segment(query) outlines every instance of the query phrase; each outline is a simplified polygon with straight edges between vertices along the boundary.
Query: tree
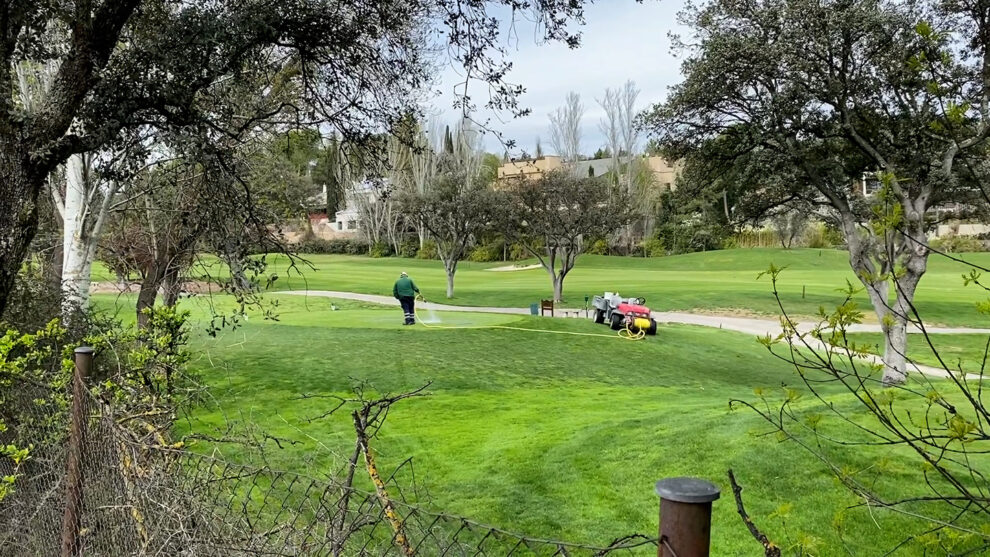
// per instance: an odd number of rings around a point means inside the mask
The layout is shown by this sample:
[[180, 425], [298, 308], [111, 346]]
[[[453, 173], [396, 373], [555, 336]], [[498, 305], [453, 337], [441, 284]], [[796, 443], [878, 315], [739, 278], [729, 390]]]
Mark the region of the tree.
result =
[[[122, 153], [99, 157], [92, 153], [73, 154], [60, 172], [52, 174], [48, 180], [48, 187], [61, 227], [61, 257], [58, 281], [62, 297], [62, 314], [65, 321], [87, 308], [91, 283], [90, 275], [102, 229], [122, 180], [120, 176], [112, 176], [126, 161], [126, 157], [135, 145], [134, 141]], [[16, 66], [18, 89], [17, 98], [22, 108], [29, 113], [39, 111], [46, 101], [57, 69], [50, 63], [41, 65], [24, 62]], [[101, 163], [103, 169], [96, 169], [97, 163]], [[107, 180], [101, 174], [111, 176]]]
[[[50, 174], [74, 154], [103, 151], [135, 129], [208, 129], [215, 139], [274, 117], [267, 113], [244, 118], [210, 111], [208, 100], [247, 79], [267, 78], [265, 90], [296, 86], [302, 102], [281, 107], [276, 113], [295, 112], [279, 122], [315, 121], [349, 139], [362, 138], [397, 121], [418, 104], [420, 89], [430, 82], [435, 42], [426, 37], [435, 31], [451, 47], [445, 51], [465, 69], [466, 80], [478, 79], [492, 84], [488, 106], [520, 113], [517, 99], [522, 87], [502, 83], [507, 64], [499, 38], [505, 29], [492, 23], [489, 10], [511, 4], [513, 14], [536, 13], [543, 37], [576, 45], [579, 38], [568, 30], [569, 24], [582, 16], [582, 2], [555, 0], [548, 2], [491, 0], [474, 5], [470, 11], [440, 0], [357, 0], [343, 4], [338, 0], [290, 0], [275, 3], [226, 0], [176, 3], [164, 0], [78, 0], [71, 3], [12, 0], [0, 20], [0, 82], [8, 92], [14, 91], [15, 68], [24, 62], [58, 67], [44, 102], [32, 110], [19, 105], [11, 93], [0, 96], [0, 229], [0, 313], [6, 305], [13, 283], [38, 228], [38, 199]], [[469, 111], [472, 106], [462, 93], [460, 106]]]
[[[635, 124], [635, 102], [639, 92], [632, 81], [627, 81], [623, 88], [612, 89], [607, 88], [603, 98], [597, 100], [605, 114], [605, 118], [601, 120], [599, 126], [607, 142], [607, 149], [611, 154], [611, 166], [612, 178], [616, 184], [622, 184], [629, 195], [630, 201], [638, 201], [646, 197], [637, 195], [634, 186], [634, 167], [637, 161], [633, 154], [638, 138], [638, 130]], [[622, 233], [630, 245], [634, 242], [635, 227], [631, 226]], [[648, 213], [649, 203], [637, 204], [636, 209], [645, 220]], [[627, 157], [624, 166], [620, 155]]]
[[468, 175], [468, 170], [454, 161], [448, 160], [441, 164], [442, 168], [426, 193], [421, 195], [411, 194], [403, 197], [404, 212], [412, 219], [421, 223], [437, 246], [437, 253], [444, 265], [447, 278], [446, 296], [451, 299], [454, 294], [454, 279], [458, 264], [466, 256], [469, 242], [493, 223], [495, 211], [500, 202], [497, 195], [483, 181]]
[[565, 163], [572, 163], [578, 161], [580, 157], [581, 139], [581, 122], [585, 109], [580, 101], [580, 97], [577, 93], [569, 92], [564, 106], [557, 109], [550, 115], [550, 143]]
[[[726, 156], [708, 163], [727, 168], [760, 158], [794, 176], [793, 180], [775, 179], [779, 185], [766, 189], [758, 179], [747, 182], [750, 192], [778, 203], [797, 197], [824, 209], [839, 223], [849, 249], [850, 264], [865, 289], [886, 333], [884, 383], [903, 383], [907, 373], [905, 357], [911, 303], [918, 283], [925, 272], [929, 253], [925, 244], [928, 219], [936, 209], [970, 198], [977, 189], [965, 173], [969, 163], [984, 158], [990, 124], [990, 23], [981, 4], [884, 3], [862, 0], [851, 1], [773, 0], [754, 4], [740, 0], [718, 0], [702, 8], [689, 8], [683, 15], [696, 34], [697, 45], [676, 45], [686, 57], [683, 67], [685, 78], [665, 103], [654, 108], [644, 121], [674, 158], [707, 151], [717, 142]], [[867, 176], [877, 177], [885, 186], [873, 198], [866, 198], [853, 186]], [[973, 37], [966, 43], [955, 37]]]
[[557, 170], [544, 174], [537, 180], [518, 180], [508, 186], [509, 199], [502, 218], [504, 233], [538, 259], [551, 278], [555, 301], [563, 301], [563, 282], [583, 251], [585, 237], [602, 237], [626, 225], [630, 221], [626, 194], [615, 190], [599, 178], [576, 177], [569, 172]]
[[808, 212], [806, 208], [801, 207], [781, 206], [770, 218], [771, 222], [783, 249], [791, 249], [796, 239], [803, 233], [807, 226], [808, 220]]
[[596, 100], [605, 113], [605, 117], [599, 122], [599, 128], [606, 141], [606, 147], [595, 153], [595, 158], [611, 158], [610, 166], [613, 180], [618, 184], [621, 172], [619, 155], [622, 149], [620, 123], [622, 118], [618, 92], [611, 89], [606, 89], [604, 98]]
[[539, 136], [537, 136], [535, 146], [535, 158], [539, 159], [543, 157], [543, 152], [541, 142]]
[[[435, 145], [439, 140], [437, 130], [438, 125], [434, 122], [428, 130], [424, 130], [421, 123], [417, 123], [412, 133], [409, 149], [410, 172], [409, 177], [412, 188], [418, 195], [425, 195], [434, 181], [434, 177], [437, 170], [438, 154], [435, 149]], [[427, 230], [423, 223], [416, 219], [412, 220], [417, 230], [420, 250], [424, 247], [427, 237]]]
[[[830, 310], [822, 309], [817, 321], [798, 324], [780, 298], [779, 286], [787, 280], [787, 271], [773, 266], [763, 275], [770, 279], [772, 292], [781, 310], [782, 334], [759, 339], [772, 355], [794, 366], [798, 385], [778, 385], [776, 389], [756, 388], [749, 400], [731, 400], [730, 408], [743, 407], [761, 416], [775, 436], [814, 456], [852, 497], [853, 505], [842, 505], [833, 524], [841, 536], [844, 524], [857, 518], [848, 512], [859, 508], [863, 518], [890, 514], [910, 517], [901, 542], [892, 548], [869, 547], [892, 555], [902, 550], [915, 554], [976, 555], [990, 551], [990, 536], [983, 527], [990, 519], [990, 485], [983, 456], [990, 450], [990, 410], [983, 395], [986, 378], [987, 348], [978, 369], [967, 366], [937, 348], [913, 306], [911, 312], [918, 320], [927, 356], [939, 364], [911, 377], [909, 384], [889, 386], [883, 383], [884, 366], [869, 356], [876, 347], [853, 340], [852, 333], [865, 317], [854, 301], [855, 288], [849, 287], [840, 303]], [[985, 295], [988, 291], [980, 276], [983, 270], [968, 261], [953, 256], [954, 264], [970, 268], [970, 273], [961, 278]], [[849, 465], [864, 458], [873, 464], [867, 466]], [[983, 301], [979, 311], [985, 316], [989, 306]], [[897, 481], [889, 481], [895, 468]]]

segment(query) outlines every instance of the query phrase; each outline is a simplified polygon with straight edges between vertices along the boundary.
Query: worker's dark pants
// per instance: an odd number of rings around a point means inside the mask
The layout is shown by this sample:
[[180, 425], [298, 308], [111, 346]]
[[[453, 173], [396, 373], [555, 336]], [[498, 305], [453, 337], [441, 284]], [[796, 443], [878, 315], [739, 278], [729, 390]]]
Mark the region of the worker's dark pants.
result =
[[414, 305], [415, 301], [414, 297], [408, 296], [399, 297], [399, 300], [405, 315], [405, 324], [410, 325], [415, 323], [415, 312]]

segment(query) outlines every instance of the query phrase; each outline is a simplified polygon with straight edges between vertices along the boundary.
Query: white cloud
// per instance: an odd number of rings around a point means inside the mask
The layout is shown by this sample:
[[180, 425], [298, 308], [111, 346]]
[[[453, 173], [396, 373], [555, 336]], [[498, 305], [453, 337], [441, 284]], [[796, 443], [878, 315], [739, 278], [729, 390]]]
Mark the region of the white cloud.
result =
[[[544, 152], [549, 152], [548, 114], [562, 104], [568, 91], [578, 92], [586, 109], [583, 125], [582, 151], [589, 154], [605, 143], [597, 125], [603, 114], [595, 99], [602, 96], [605, 88], [621, 86], [627, 80], [633, 80], [641, 91], [637, 108], [643, 109], [665, 97], [668, 87], [678, 82], [680, 77], [680, 61], [671, 56], [668, 32], [683, 33], [676, 21], [676, 14], [683, 6], [683, 0], [646, 1], [642, 4], [630, 1], [612, 0], [593, 4], [586, 9], [587, 24], [581, 28], [582, 42], [580, 49], [572, 50], [559, 43], [536, 45], [532, 39], [532, 28], [519, 27], [518, 47], [510, 55], [513, 67], [508, 80], [524, 85], [526, 91], [521, 98], [521, 106], [533, 109], [529, 116], [513, 120], [509, 114], [498, 115], [481, 109], [475, 116], [479, 120], [489, 119], [491, 127], [502, 132], [507, 139], [516, 139], [517, 147], [533, 153], [537, 135], [541, 138]], [[438, 83], [441, 94], [435, 103], [443, 112], [443, 118], [452, 123], [459, 118], [460, 113], [451, 107], [453, 86], [462, 79], [454, 68], [447, 68]], [[483, 105], [483, 82], [472, 85], [475, 104]], [[501, 153], [503, 148], [494, 136], [485, 138], [488, 151]]]

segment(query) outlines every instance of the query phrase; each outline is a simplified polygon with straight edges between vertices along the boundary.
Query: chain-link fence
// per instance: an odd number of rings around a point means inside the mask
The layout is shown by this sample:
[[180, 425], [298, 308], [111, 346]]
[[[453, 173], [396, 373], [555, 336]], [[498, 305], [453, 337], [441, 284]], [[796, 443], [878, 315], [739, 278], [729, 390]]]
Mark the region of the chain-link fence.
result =
[[[136, 430], [128, 417], [114, 416], [109, 407], [84, 392], [81, 405], [83, 430], [78, 475], [72, 470], [71, 412], [43, 406], [36, 409], [37, 419], [50, 433], [18, 470], [13, 492], [0, 501], [0, 556], [66, 555], [109, 556], [134, 555], [313, 555], [426, 555], [500, 555], [540, 556], [565, 555], [656, 555], [658, 540], [640, 535], [618, 539], [608, 548], [522, 536], [461, 517], [436, 512], [401, 501], [402, 488], [393, 477], [373, 491], [363, 491], [341, 481], [315, 478], [268, 468], [246, 466], [168, 446], [155, 432]], [[14, 473], [10, 463], [0, 460], [0, 477]]]

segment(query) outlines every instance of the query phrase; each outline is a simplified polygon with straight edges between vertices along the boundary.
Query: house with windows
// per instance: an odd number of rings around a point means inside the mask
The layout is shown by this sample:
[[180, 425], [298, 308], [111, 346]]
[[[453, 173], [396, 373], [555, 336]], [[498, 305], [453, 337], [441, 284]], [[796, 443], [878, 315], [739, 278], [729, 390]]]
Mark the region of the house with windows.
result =
[[[613, 158], [587, 159], [568, 164], [564, 163], [559, 156], [548, 155], [531, 159], [513, 159], [505, 162], [498, 168], [496, 186], [503, 185], [513, 179], [537, 179], [547, 172], [563, 168], [567, 166], [573, 169], [576, 175], [596, 177], [605, 175], [612, 170]], [[671, 163], [662, 157], [656, 156], [643, 156], [639, 159], [645, 163], [652, 173], [658, 186], [665, 189], [674, 189], [679, 168], [679, 163]], [[620, 166], [626, 166], [632, 157], [622, 157], [620, 161]]]

